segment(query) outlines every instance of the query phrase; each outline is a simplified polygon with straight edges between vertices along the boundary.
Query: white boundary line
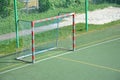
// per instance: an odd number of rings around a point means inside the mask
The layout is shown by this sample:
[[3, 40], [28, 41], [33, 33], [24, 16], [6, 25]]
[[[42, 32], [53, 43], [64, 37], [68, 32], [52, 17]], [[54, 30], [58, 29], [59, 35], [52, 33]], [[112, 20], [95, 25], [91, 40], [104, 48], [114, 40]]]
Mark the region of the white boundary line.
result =
[[[55, 49], [56, 47], [52, 48], [51, 48], [44, 50], [36, 52], [35, 51], [35, 55], [38, 54], [48, 51]], [[27, 57], [32, 55], [33, 54], [29, 54], [24, 56], [18, 57], [16, 59], [20, 60], [19, 59]]]
[[[81, 48], [76, 50], [75, 52], [86, 49], [92, 47], [97, 46], [102, 44], [107, 43], [114, 41], [119, 40], [120, 38], [115, 38], [117, 39], [113, 39], [106, 41], [95, 44], [85, 47]], [[46, 58], [35, 62], [36, 63], [37, 63], [51, 59], [61, 56], [72, 53], [72, 51], [68, 52], [66, 52], [58, 55]], [[4, 74], [8, 72], [12, 71], [26, 67], [30, 65], [33, 65], [31, 64], [28, 64], [18, 67], [8, 70], [1, 72], [0, 73], [0, 74]]]

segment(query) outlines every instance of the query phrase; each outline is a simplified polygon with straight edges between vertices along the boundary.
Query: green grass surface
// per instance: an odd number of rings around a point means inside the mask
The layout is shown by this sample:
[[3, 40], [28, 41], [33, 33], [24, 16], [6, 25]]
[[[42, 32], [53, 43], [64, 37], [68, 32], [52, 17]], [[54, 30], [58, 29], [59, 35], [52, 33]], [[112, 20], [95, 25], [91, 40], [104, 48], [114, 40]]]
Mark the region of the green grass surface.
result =
[[[53, 80], [57, 78], [57, 80], [74, 80], [72, 79], [79, 80], [119, 80], [120, 76], [120, 68], [119, 70], [120, 65], [119, 61], [120, 53], [119, 55], [120, 49], [119, 50], [120, 44], [120, 30], [118, 30], [120, 27], [118, 26], [112, 26], [114, 27], [107, 28], [100, 30], [84, 33], [83, 34], [78, 36], [77, 39], [77, 40], [81, 42], [77, 42], [77, 48], [75, 52], [71, 51], [67, 52], [63, 50], [54, 50], [47, 52], [43, 54], [40, 54], [36, 56], [36, 63], [31, 65], [32, 64], [27, 64], [23, 62], [17, 61], [12, 59], [16, 55], [6, 57], [2, 58], [1, 57], [0, 66], [0, 71], [2, 72], [7, 70], [17, 68], [15, 67], [25, 66], [26, 64], [26, 67], [25, 67], [11, 71], [0, 74], [0, 79], [3, 80], [14, 80], [12, 79], [21, 80], [28, 80], [32, 79], [37, 80]], [[40, 61], [40, 60], [57, 55], [59, 54], [64, 54], [64, 55], [50, 59], [44, 61]], [[84, 42], [86, 43], [81, 43]]]
[[[10, 54], [12, 54], [16, 52], [16, 50], [19, 51], [28, 46], [31, 47], [30, 45], [31, 41], [29, 40], [31, 40], [31, 36], [24, 36], [26, 37], [21, 37], [20, 40], [20, 48], [18, 49], [17, 50], [15, 44], [16, 46], [16, 44], [14, 39], [10, 40], [2, 41], [0, 44], [1, 49], [0, 50], [0, 56], [4, 56]], [[55, 38], [56, 34], [56, 31], [54, 30], [50, 31], [48, 31], [44, 33], [37, 33], [35, 37], [36, 37], [35, 40], [36, 38], [36, 43], [37, 45], [46, 42], [53, 40], [52, 37]], [[112, 27], [114, 24], [114, 26], [118, 26], [120, 25], [119, 21], [120, 23], [120, 20], [106, 24], [102, 25], [89, 25], [89, 31], [87, 32], [93, 32], [97, 30], [99, 31], [103, 30], [107, 28], [108, 29]], [[66, 38], [66, 36], [70, 35], [71, 29], [71, 27], [69, 26], [67, 27], [62, 28], [58, 31], [60, 31], [59, 34], [61, 39], [64, 38]], [[76, 24], [76, 32], [77, 38], [79, 35], [86, 34], [86, 31], [84, 26], [86, 25], [82, 23], [78, 24]], [[107, 35], [111, 34], [111, 35], [113, 34], [109, 32], [109, 34], [107, 34], [105, 33]], [[98, 34], [100, 35], [104, 33], [102, 33]], [[50, 37], [49, 34], [52, 34]], [[117, 29], [115, 28], [113, 27], [113, 29]], [[118, 29], [116, 30], [119, 30], [119, 26]], [[41, 38], [42, 37], [44, 38]]]
[[[72, 79], [79, 80], [119, 80], [120, 78], [120, 71], [119, 66], [120, 68], [119, 60], [120, 54], [119, 46], [120, 48], [120, 39], [118, 40], [113, 41], [105, 43], [98, 45], [95, 44], [97, 44], [111, 40], [115, 39], [120, 38], [120, 20], [106, 24], [102, 25], [89, 25], [89, 30], [87, 33], [85, 29], [85, 24], [82, 23], [76, 24], [76, 42], [77, 46], [75, 52], [70, 51], [61, 49], [52, 50], [43, 54], [40, 54], [36, 55], [36, 63], [32, 65], [29, 63], [24, 62], [16, 60], [14, 59], [22, 52], [24, 52], [22, 50], [28, 48], [26, 47], [30, 45], [25, 44], [23, 37], [20, 38], [20, 48], [16, 49], [15, 39], [8, 40], [2, 41], [0, 43], [0, 80], [28, 80], [32, 79], [37, 80], [56, 80], [54, 79], [61, 80], [74, 80]], [[35, 13], [30, 14], [26, 15], [22, 14], [20, 19], [29, 20], [38, 19], [53, 16], [58, 14], [58, 12], [72, 12], [83, 13], [84, 11], [84, 4], [82, 4], [80, 8], [78, 7], [73, 7], [62, 9], [64, 8], [55, 8], [59, 11], [52, 9], [44, 13], [39, 13], [41, 14]], [[8, 33], [13, 32], [15, 31], [14, 22], [13, 16], [10, 16], [10, 17], [3, 19], [0, 18], [1, 23], [0, 24], [0, 35]], [[62, 33], [59, 34], [63, 37], [60, 38], [61, 40], [66, 37], [66, 38], [67, 39], [62, 41], [65, 47], [68, 46], [69, 33], [66, 33], [70, 30], [70, 26], [62, 28], [61, 27]], [[39, 38], [44, 43], [48, 41], [52, 41], [52, 38], [51, 40], [46, 37], [51, 33], [55, 34], [54, 33], [53, 31], [49, 31], [44, 34], [39, 33], [36, 34], [36, 37], [40, 37], [36, 39], [36, 44], [39, 45]], [[104, 3], [106, 4], [92, 5], [90, 4], [89, 10], [94, 10], [100, 8], [111, 6], [111, 4], [108, 4]], [[41, 60], [58, 55], [63, 54], [65, 53], [70, 53], [69, 55], [65, 55], [51, 59], [44, 61], [39, 62]], [[32, 38], [29, 36], [25, 36], [27, 43]], [[28, 66], [26, 67], [15, 70], [12, 69], [14, 69], [22, 66]], [[31, 62], [31, 57], [29, 57], [25, 59]], [[81, 50], [79, 49], [81, 49], [87, 47], [89, 48]], [[91, 45], [95, 45], [97, 46], [89, 47]], [[5, 70], [9, 72], [6, 72], [2, 74]], [[41, 39], [41, 38], [44, 35], [44, 39]], [[112, 4], [112, 6], [117, 6], [114, 4]], [[14, 70], [13, 71], [9, 71], [10, 70]]]
[[[85, 27], [81, 28], [81, 25], [85, 25], [83, 24], [77, 24], [76, 29], [76, 35], [77, 41], [76, 39], [77, 48], [79, 48], [87, 46], [100, 42], [108, 40], [112, 38], [112, 39], [118, 37], [119, 37], [120, 32], [119, 21], [115, 22], [114, 22], [107, 24], [99, 26], [101, 25], [91, 25], [89, 26], [89, 30], [87, 33], [84, 28]], [[4, 42], [0, 43], [1, 45], [2, 50], [1, 55], [1, 56], [11, 54], [16, 52], [15, 43], [14, 39], [13, 41], [12, 39], [11, 42], [9, 42], [6, 46], [7, 41], [3, 43]], [[17, 53], [22, 50], [24, 49], [25, 51], [25, 47], [26, 48], [28, 47], [23, 45], [26, 45], [24, 41], [23, 42], [24, 38], [22, 41], [22, 37], [20, 40], [20, 47], [17, 51], [18, 51]], [[67, 30], [70, 30], [69, 27], [63, 27], [65, 28], [61, 28], [61, 30], [63, 29], [61, 36], [63, 37], [67, 37], [68, 33], [67, 35], [66, 31], [67, 33]], [[36, 45], [40, 45], [38, 44], [42, 45], [39, 43], [39, 39], [43, 40], [41, 39], [42, 35], [41, 34], [37, 34], [38, 36], [37, 40], [38, 39], [37, 41], [36, 39], [37, 43]], [[69, 38], [66, 38], [66, 40], [61, 42], [63, 42], [62, 44], [66, 45], [68, 43], [69, 45], [68, 41], [70, 40], [67, 40]], [[28, 37], [27, 39], [26, 37], [26, 41], [29, 42], [29, 41], [31, 38], [32, 37]], [[59, 52], [60, 51], [66, 52], [66, 50], [55, 50]], [[53, 55], [55, 54], [50, 54], [44, 57], [43, 58]], [[46, 41], [44, 42], [51, 41], [48, 39], [49, 40], [45, 39]], [[28, 42], [27, 44], [30, 48], [31, 50], [31, 45], [30, 47]], [[14, 59], [16, 57], [15, 53], [14, 55]], [[48, 34], [50, 33], [52, 32], [48, 32]], [[51, 53], [55, 53], [53, 52], [55, 51], [51, 52]], [[44, 38], [46, 38], [45, 35]], [[43, 55], [45, 54], [40, 54]], [[53, 33], [54, 35], [54, 32]], [[9, 56], [8, 57], [9, 59]]]

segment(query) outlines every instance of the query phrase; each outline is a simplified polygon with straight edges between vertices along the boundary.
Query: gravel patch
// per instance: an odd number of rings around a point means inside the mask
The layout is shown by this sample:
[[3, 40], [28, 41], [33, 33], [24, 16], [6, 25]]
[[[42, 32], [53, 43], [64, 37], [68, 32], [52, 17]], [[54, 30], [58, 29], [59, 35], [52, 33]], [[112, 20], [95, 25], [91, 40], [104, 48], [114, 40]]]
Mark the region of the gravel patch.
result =
[[[94, 11], [89, 11], [88, 14], [88, 23], [91, 24], [103, 24], [118, 20], [120, 20], [120, 8], [116, 7], [107, 7], [109, 8], [99, 9], [98, 9]], [[76, 14], [76, 23], [85, 23], [85, 14]]]

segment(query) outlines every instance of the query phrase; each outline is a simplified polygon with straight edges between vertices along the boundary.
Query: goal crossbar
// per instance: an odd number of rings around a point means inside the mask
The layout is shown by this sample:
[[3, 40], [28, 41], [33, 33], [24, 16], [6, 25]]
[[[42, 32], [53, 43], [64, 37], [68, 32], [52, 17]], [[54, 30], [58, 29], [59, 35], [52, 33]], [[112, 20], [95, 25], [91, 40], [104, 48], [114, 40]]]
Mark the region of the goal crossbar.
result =
[[[30, 56], [32, 57], [32, 63], [35, 63], [35, 55], [37, 54], [51, 50], [56, 49], [56, 47], [52, 48], [51, 48], [44, 50], [40, 51], [42, 50], [38, 51], [40, 50], [36, 51], [35, 48], [35, 24], [40, 23], [47, 21], [48, 21], [61, 18], [72, 16], [72, 40], [71, 38], [72, 42], [72, 49], [74, 52], [76, 45], [75, 39], [76, 41], [75, 32], [75, 13], [66, 13], [68, 14], [59, 15], [54, 17], [48, 18], [37, 20], [35, 20], [31, 21], [31, 32], [32, 40], [31, 38], [32, 43], [31, 41], [32, 46], [30, 47], [32, 47], [31, 50], [31, 54], [26, 55], [16, 58], [19, 59]], [[58, 23], [59, 23], [59, 22], [58, 21]]]

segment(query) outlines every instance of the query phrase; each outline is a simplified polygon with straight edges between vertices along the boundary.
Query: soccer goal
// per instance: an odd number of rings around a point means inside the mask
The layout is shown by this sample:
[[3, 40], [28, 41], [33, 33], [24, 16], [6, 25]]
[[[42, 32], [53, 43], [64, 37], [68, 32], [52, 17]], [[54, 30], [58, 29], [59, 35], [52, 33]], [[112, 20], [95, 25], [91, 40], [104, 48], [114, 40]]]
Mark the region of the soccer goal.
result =
[[17, 59], [22, 60], [27, 57], [29, 57], [32, 63], [35, 63], [35, 55], [39, 54], [40, 53], [46, 53], [44, 52], [57, 49], [64, 50], [62, 49], [67, 50], [69, 50], [74, 51], [75, 49], [76, 44], [75, 43], [75, 13], [67, 13], [69, 14], [64, 14], [49, 18], [37, 20], [31, 21], [22, 21], [18, 24], [23, 25], [20, 27], [27, 27], [27, 28], [23, 30], [19, 33], [21, 37], [21, 42], [24, 43], [20, 45], [26, 45], [22, 49], [24, 50], [20, 52], [18, 57], [17, 58]]

